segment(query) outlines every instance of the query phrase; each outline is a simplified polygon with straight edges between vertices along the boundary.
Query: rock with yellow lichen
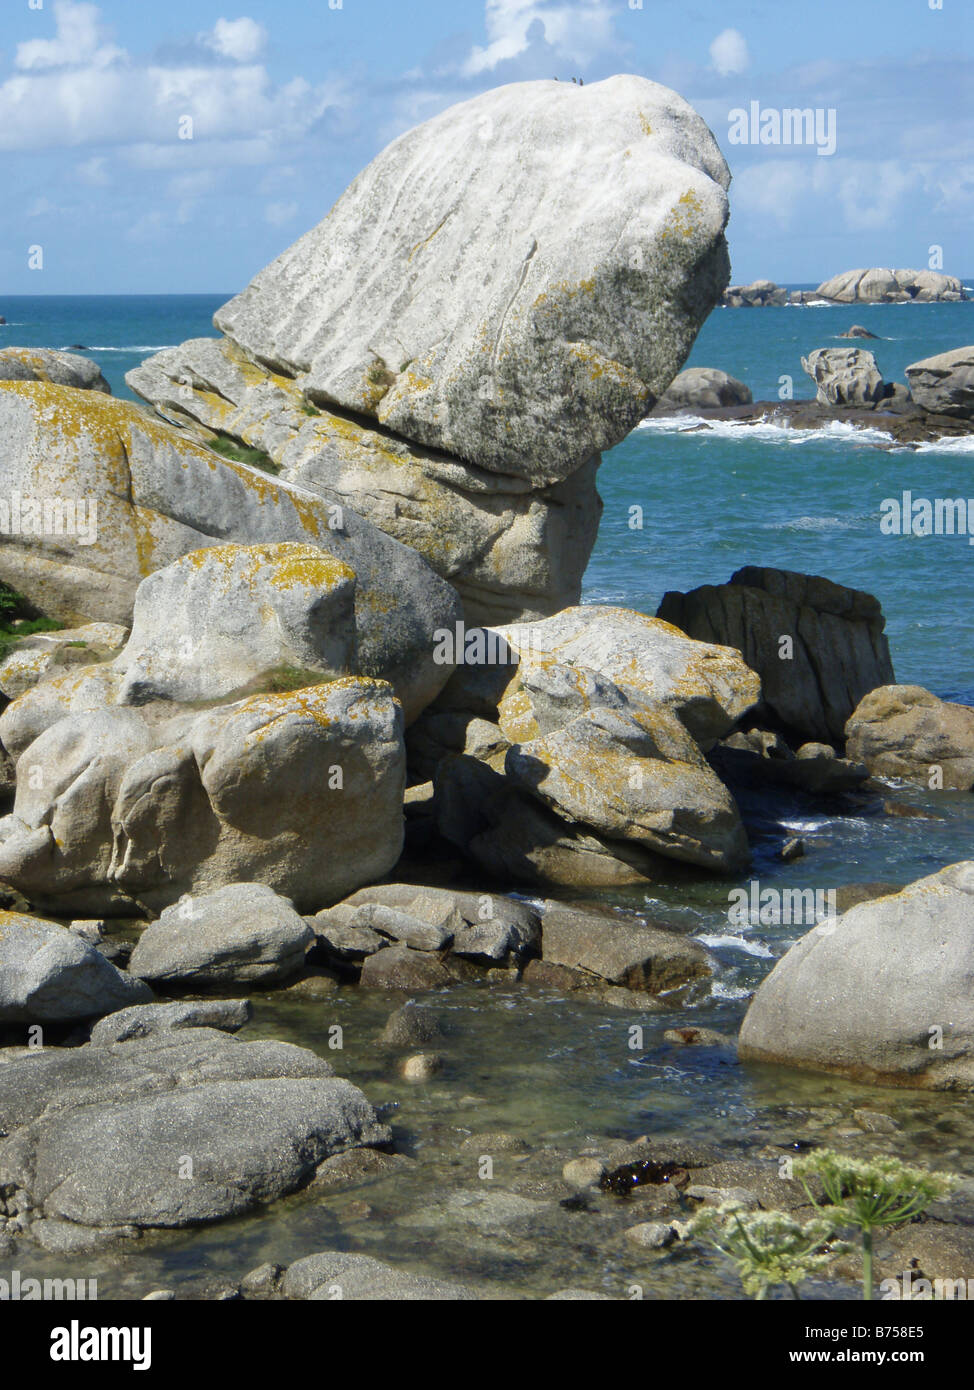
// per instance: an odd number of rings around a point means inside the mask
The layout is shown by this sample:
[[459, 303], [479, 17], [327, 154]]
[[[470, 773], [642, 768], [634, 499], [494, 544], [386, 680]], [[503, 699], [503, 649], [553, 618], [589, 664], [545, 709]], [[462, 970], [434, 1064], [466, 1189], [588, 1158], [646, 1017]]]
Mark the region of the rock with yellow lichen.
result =
[[67, 499], [86, 508], [85, 533], [39, 527], [0, 535], [0, 576], [49, 615], [67, 623], [94, 621], [130, 622], [137, 587], [144, 578], [191, 551], [232, 541], [247, 545], [288, 542], [313, 547], [354, 572], [357, 671], [392, 682], [409, 721], [437, 694], [451, 669], [432, 660], [434, 630], [455, 623], [461, 612], [458, 596], [412, 549], [400, 544], [344, 506], [225, 458], [138, 406], [98, 394], [38, 381], [0, 382], [0, 496]]
[[111, 394], [111, 389], [96, 363], [89, 359], [72, 353], [51, 349], [10, 347], [0, 350], [0, 381], [40, 381]]
[[549, 886], [600, 886], [660, 879], [670, 859], [724, 872], [744, 865], [749, 851], [738, 808], [703, 754], [760, 698], [760, 682], [735, 651], [692, 641], [670, 625], [629, 610], [584, 605], [541, 622], [498, 629], [484, 651], [504, 652], [507, 661], [460, 666], [437, 700], [408, 733], [412, 776], [435, 781], [435, 812], [440, 833], [490, 871]]
[[271, 683], [302, 685], [353, 673], [356, 668], [355, 575], [348, 565], [316, 547], [292, 543], [251, 546], [216, 546], [191, 552], [144, 580], [137, 591], [131, 636], [113, 666], [122, 677], [118, 703], [139, 704], [162, 699], [183, 702], [225, 700], [248, 689], [264, 689]]
[[280, 476], [338, 506], [349, 507], [395, 539], [419, 552], [431, 567], [459, 591], [468, 623], [513, 621], [546, 616], [578, 601], [584, 571], [596, 537], [602, 505], [595, 486], [599, 457], [588, 461], [560, 483], [536, 488], [523, 478], [476, 467], [396, 436], [335, 408], [310, 406], [293, 380], [256, 367], [229, 339], [195, 339], [154, 355], [128, 374], [127, 383], [166, 419], [204, 440], [221, 437], [265, 452], [280, 469]]
[[17, 792], [12, 813], [0, 822], [0, 880], [15, 886], [45, 911], [91, 914], [157, 911], [186, 894], [203, 893], [237, 882], [261, 882], [292, 899], [301, 911], [316, 910], [385, 875], [400, 857], [403, 835], [404, 760], [401, 710], [388, 683], [350, 676], [298, 690], [261, 694], [206, 709], [158, 701], [136, 707], [116, 703], [125, 677], [98, 666], [101, 706], [60, 677], [62, 698], [76, 701], [76, 713], [44, 711], [51, 720], [31, 741], [21, 707], [30, 705], [44, 684], [9, 706], [0, 735], [17, 758]]
[[861, 903], [813, 928], [784, 955], [758, 989], [740, 1030], [739, 1058], [835, 1074], [861, 1082], [935, 1089], [974, 1090], [974, 861], [949, 866], [888, 896]]
[[50, 672], [69, 665], [87, 665], [113, 654], [123, 647], [128, 636], [128, 628], [112, 623], [92, 623], [80, 627], [31, 634], [17, 640], [0, 663], [0, 691], [10, 699], [16, 698]]
[[394, 141], [351, 185], [329, 214], [215, 315], [215, 326], [252, 359], [295, 381], [309, 402], [369, 416], [395, 435], [480, 467], [547, 485], [561, 480], [628, 432], [667, 388], [730, 277], [725, 238], [729, 174], [716, 142], [699, 115], [676, 93], [637, 75], [619, 75], [583, 87], [546, 80], [505, 85], [453, 107]]

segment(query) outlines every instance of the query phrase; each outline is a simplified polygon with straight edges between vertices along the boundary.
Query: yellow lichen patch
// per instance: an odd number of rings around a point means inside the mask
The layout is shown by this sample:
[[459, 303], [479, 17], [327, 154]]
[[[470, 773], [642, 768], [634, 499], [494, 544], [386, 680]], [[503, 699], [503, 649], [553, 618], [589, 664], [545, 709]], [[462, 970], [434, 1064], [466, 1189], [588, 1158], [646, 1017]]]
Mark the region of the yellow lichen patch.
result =
[[250, 745], [264, 743], [283, 722], [294, 717], [311, 721], [321, 729], [331, 731], [341, 722], [341, 708], [336, 714], [328, 708], [333, 696], [344, 691], [359, 692], [363, 698], [372, 697], [393, 696], [393, 689], [387, 682], [367, 677], [345, 676], [337, 679], [301, 689], [277, 693], [264, 693], [249, 697], [235, 711], [233, 718], [256, 715], [265, 721], [246, 736], [245, 744]]
[[181, 557], [176, 564], [198, 571], [219, 566], [226, 570], [225, 581], [228, 587], [238, 588], [245, 584], [253, 589], [258, 580], [284, 591], [301, 585], [318, 592], [355, 580], [355, 570], [336, 557], [315, 547], [295, 542], [280, 542], [248, 546], [231, 544], [200, 548]]
[[644, 135], [649, 136], [653, 133], [651, 125], [644, 112], [640, 111], [638, 114], [638, 118], [641, 129]]

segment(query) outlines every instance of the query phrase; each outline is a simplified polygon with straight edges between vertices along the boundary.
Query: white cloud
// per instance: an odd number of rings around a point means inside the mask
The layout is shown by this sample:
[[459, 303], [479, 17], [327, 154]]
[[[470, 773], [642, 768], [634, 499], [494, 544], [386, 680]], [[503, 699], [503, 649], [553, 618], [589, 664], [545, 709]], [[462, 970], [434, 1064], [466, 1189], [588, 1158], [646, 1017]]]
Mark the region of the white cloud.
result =
[[100, 22], [100, 12], [94, 4], [76, 3], [72, 0], [56, 0], [54, 11], [56, 33], [54, 39], [35, 39], [19, 44], [16, 53], [15, 66], [22, 71], [33, 71], [59, 67], [78, 66], [105, 67], [125, 56], [124, 51], [106, 42], [107, 32]]
[[79, 164], [76, 171], [80, 181], [92, 187], [105, 187], [111, 183], [111, 178], [106, 168], [107, 161], [104, 156], [95, 156]]
[[485, 0], [485, 23], [488, 39], [487, 47], [475, 47], [463, 67], [464, 74], [469, 76], [487, 72], [525, 52], [532, 41], [541, 38], [562, 57], [581, 65], [602, 53], [618, 47], [609, 0]]
[[220, 18], [210, 32], [201, 36], [201, 41], [221, 56], [242, 63], [252, 62], [264, 49], [267, 39], [267, 33], [263, 26], [250, 18], [243, 17], [236, 20]]
[[712, 66], [720, 75], [725, 76], [743, 73], [751, 63], [746, 41], [743, 35], [736, 29], [726, 29], [719, 34], [710, 45], [709, 52]]
[[271, 226], [281, 226], [294, 219], [298, 212], [298, 204], [295, 200], [288, 202], [275, 202], [267, 205], [264, 212], [265, 219]]

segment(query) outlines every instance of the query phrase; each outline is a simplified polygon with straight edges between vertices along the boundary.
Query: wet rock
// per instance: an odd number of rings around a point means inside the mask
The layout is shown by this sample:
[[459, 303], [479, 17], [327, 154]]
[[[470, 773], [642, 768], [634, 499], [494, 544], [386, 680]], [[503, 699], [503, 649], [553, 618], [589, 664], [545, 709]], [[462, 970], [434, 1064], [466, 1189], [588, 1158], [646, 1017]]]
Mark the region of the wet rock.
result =
[[865, 695], [850, 716], [846, 727], [849, 755], [859, 759], [874, 776], [903, 779], [931, 789], [971, 790], [974, 786], [974, 707], [942, 701], [922, 687], [885, 684]]
[[92, 1028], [91, 1043], [95, 1046], [104, 1046], [150, 1036], [159, 1032], [202, 1027], [215, 1028], [233, 1034], [252, 1018], [253, 1009], [249, 1000], [242, 999], [232, 1000], [215, 999], [129, 1006], [102, 1019]]
[[659, 1250], [671, 1245], [676, 1238], [676, 1234], [670, 1225], [660, 1222], [644, 1222], [627, 1229], [625, 1233], [626, 1238], [633, 1244], [643, 1249], [652, 1250]]
[[799, 837], [791, 837], [784, 842], [779, 853], [780, 858], [783, 862], [788, 863], [795, 861], [803, 857], [805, 853], [805, 845], [803, 840]]
[[761, 1204], [757, 1196], [748, 1189], [736, 1187], [721, 1188], [699, 1183], [694, 1183], [686, 1188], [685, 1195], [687, 1199], [711, 1206], [732, 1205], [747, 1210], [757, 1210]]
[[605, 1164], [599, 1158], [580, 1157], [569, 1161], [563, 1166], [562, 1177], [569, 1186], [579, 1189], [598, 1186], [606, 1172]]
[[400, 1070], [404, 1080], [415, 1082], [425, 1082], [431, 1080], [443, 1070], [445, 1062], [441, 1054], [433, 1052], [424, 1052], [408, 1057], [402, 1062]]
[[34, 1217], [74, 1223], [74, 1227], [176, 1227], [218, 1220], [287, 1194], [307, 1181], [328, 1154], [352, 1147], [387, 1142], [389, 1136], [359, 1089], [333, 1076], [327, 1063], [303, 1049], [276, 1042], [242, 1043], [211, 1029], [187, 1029], [113, 1045], [44, 1052], [0, 1067], [0, 1107], [10, 1132], [0, 1143], [0, 1185], [25, 1194]]
[[587, 1290], [570, 1288], [561, 1290], [546, 1296], [545, 1301], [613, 1301], [609, 1295]]
[[884, 1113], [860, 1107], [853, 1112], [853, 1119], [860, 1129], [868, 1133], [888, 1134], [897, 1132], [900, 1128], [899, 1124], [890, 1116]]
[[694, 980], [712, 974], [708, 953], [695, 942], [677, 934], [630, 922], [611, 914], [600, 914], [548, 904], [543, 916], [543, 960], [584, 971], [613, 983], [655, 994], [681, 987]]
[[282, 1266], [270, 1262], [266, 1262], [250, 1271], [241, 1281], [240, 1286], [241, 1293], [245, 1296], [256, 1297], [268, 1297], [278, 1291], [284, 1271]]
[[292, 1300], [328, 1301], [337, 1298], [347, 1301], [447, 1301], [476, 1299], [477, 1293], [469, 1287], [414, 1274], [393, 1267], [367, 1256], [340, 1252], [324, 1252], [308, 1256], [291, 1264], [285, 1272], [281, 1288], [283, 1297]]
[[533, 959], [527, 963], [521, 977], [524, 983], [532, 986], [557, 989], [565, 992], [592, 989], [594, 982], [589, 972], [544, 960]]
[[432, 1009], [409, 999], [403, 1006], [389, 1016], [381, 1036], [381, 1041], [398, 1047], [402, 1047], [433, 1042], [443, 1038], [443, 1030], [436, 1014]]
[[404, 946], [393, 946], [367, 957], [363, 964], [360, 983], [364, 987], [413, 991], [441, 988], [449, 984], [452, 977], [436, 954], [416, 951]]
[[691, 1026], [686, 1026], [673, 1029], [669, 1029], [664, 1032], [664, 1041], [681, 1046], [689, 1046], [735, 1048], [737, 1042], [734, 1038], [715, 1030]]
[[375, 1178], [380, 1178], [410, 1166], [414, 1161], [405, 1155], [385, 1152], [374, 1148], [354, 1148], [334, 1155], [324, 1160], [318, 1165], [313, 1182], [314, 1187], [333, 1187], [357, 1184]]
[[129, 970], [137, 978], [163, 984], [225, 985], [246, 982], [266, 984], [286, 979], [300, 970], [314, 936], [289, 901], [260, 883], [236, 883], [170, 906], [144, 932], [130, 957]]

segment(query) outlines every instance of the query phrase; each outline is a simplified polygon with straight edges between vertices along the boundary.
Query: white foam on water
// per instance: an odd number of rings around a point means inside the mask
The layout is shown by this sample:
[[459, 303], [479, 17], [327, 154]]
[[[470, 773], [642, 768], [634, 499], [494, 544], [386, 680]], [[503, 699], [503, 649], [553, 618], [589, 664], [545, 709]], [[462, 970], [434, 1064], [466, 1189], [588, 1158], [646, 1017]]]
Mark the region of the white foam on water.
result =
[[894, 442], [892, 434], [872, 426], [860, 426], [844, 421], [832, 420], [821, 428], [793, 427], [786, 418], [777, 423], [767, 420], [722, 420], [706, 419], [697, 415], [676, 416], [644, 419], [635, 428], [639, 430], [650, 430], [665, 434], [677, 434], [691, 431], [710, 433], [727, 440], [756, 440], [760, 442], [798, 446], [814, 441], [845, 446], [889, 445]]
[[109, 352], [130, 353], [156, 352], [170, 349], [178, 345], [138, 345], [118, 346], [86, 345], [80, 348], [63, 347], [61, 351]]
[[719, 980], [713, 983], [710, 992], [711, 998], [732, 1001], [738, 1001], [750, 997], [753, 991], [747, 987], [731, 985]]
[[923, 443], [916, 447], [915, 453], [936, 453], [965, 455], [974, 454], [974, 434], [965, 436], [953, 437], [944, 437], [938, 440]]
[[701, 934], [695, 938], [700, 943], [713, 949], [720, 949], [724, 948], [740, 950], [750, 955], [762, 958], [771, 958], [774, 954], [763, 942], [747, 940], [743, 937], [731, 934]]

